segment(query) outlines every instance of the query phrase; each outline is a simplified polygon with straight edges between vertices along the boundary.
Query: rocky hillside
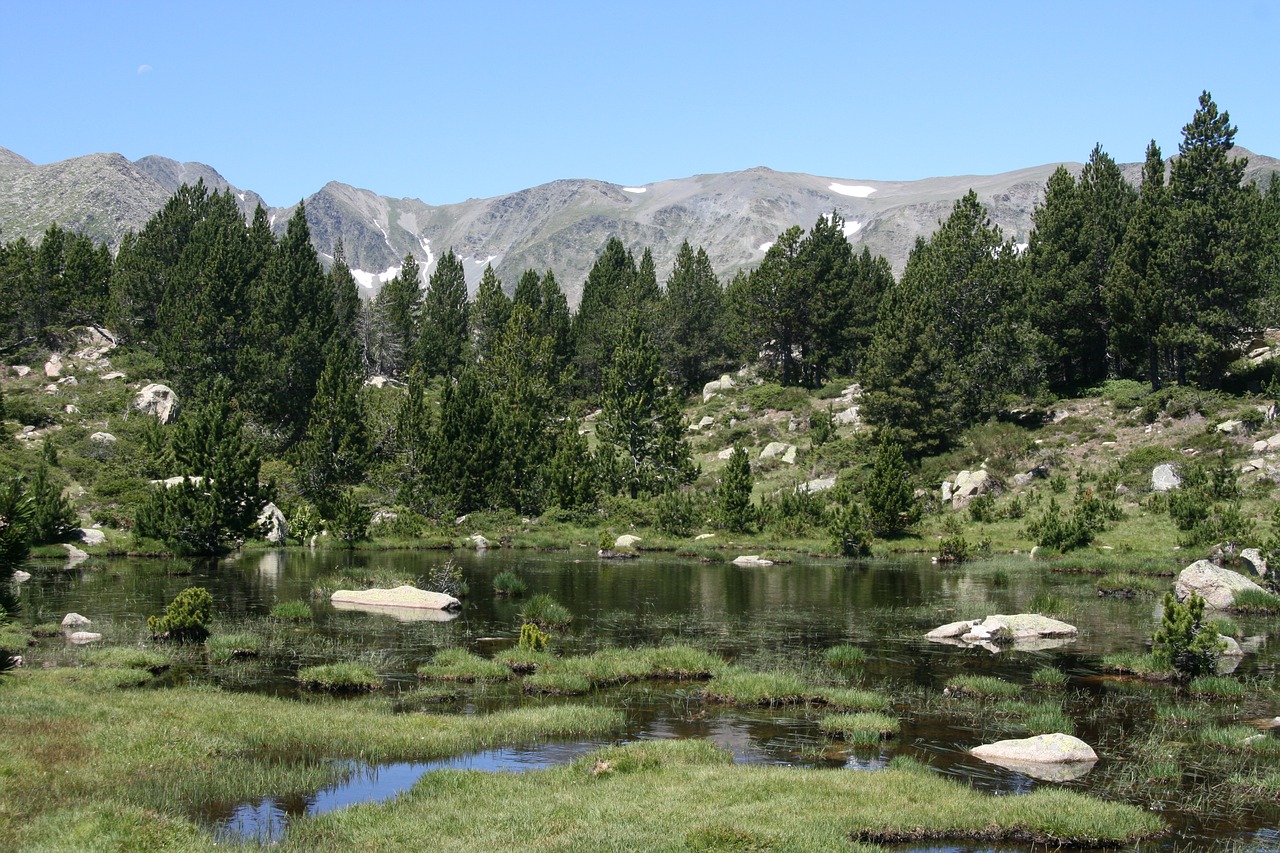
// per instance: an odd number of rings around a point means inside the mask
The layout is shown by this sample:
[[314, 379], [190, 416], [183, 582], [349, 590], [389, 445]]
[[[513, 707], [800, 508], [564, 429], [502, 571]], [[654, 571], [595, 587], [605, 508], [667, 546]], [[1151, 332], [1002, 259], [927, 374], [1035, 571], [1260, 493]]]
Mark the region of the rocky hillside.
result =
[[[719, 273], [726, 278], [757, 263], [778, 233], [793, 225], [810, 228], [819, 215], [836, 211], [843, 217], [850, 242], [887, 257], [900, 272], [917, 237], [931, 233], [956, 200], [972, 187], [1008, 236], [1024, 242], [1032, 225], [1031, 214], [1056, 163], [996, 175], [948, 177], [902, 182], [822, 177], [757, 168], [738, 172], [694, 176], [630, 188], [595, 180], [563, 180], [488, 199], [432, 207], [416, 199], [395, 199], [332, 181], [305, 201], [316, 248], [329, 259], [341, 238], [350, 265], [369, 294], [396, 272], [405, 254], [413, 253], [425, 268], [451, 246], [463, 259], [473, 288], [486, 264], [491, 264], [510, 288], [525, 268], [552, 269], [575, 306], [588, 270], [608, 238], [616, 235], [632, 248], [652, 247], [660, 280], [665, 279], [682, 240], [705, 247]], [[116, 154], [97, 154], [40, 166], [0, 147], [0, 237], [36, 239], [52, 221], [114, 244], [129, 230], [139, 230], [180, 184], [202, 179], [211, 187], [234, 192], [247, 216], [264, 200], [254, 192], [233, 187], [212, 167], [151, 156], [132, 162]], [[1238, 149], [1250, 162], [1247, 178], [1266, 181], [1280, 161]], [[293, 208], [267, 208], [275, 227], [281, 232]], [[1128, 164], [1125, 173], [1135, 180], [1141, 165]]]

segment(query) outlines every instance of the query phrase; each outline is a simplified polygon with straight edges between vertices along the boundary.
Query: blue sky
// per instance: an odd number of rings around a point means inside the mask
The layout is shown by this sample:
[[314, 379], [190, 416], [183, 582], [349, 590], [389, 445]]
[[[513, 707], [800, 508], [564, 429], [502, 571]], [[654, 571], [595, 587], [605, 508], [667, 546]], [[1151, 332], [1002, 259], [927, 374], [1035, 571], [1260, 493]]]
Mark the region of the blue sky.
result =
[[760, 166], [838, 178], [883, 180], [997, 172], [1087, 156], [1096, 141], [1120, 161], [1140, 160], [1150, 138], [1172, 153], [1205, 88], [1240, 128], [1238, 145], [1280, 157], [1280, 111], [1276, 99], [1280, 4], [1245, 0], [1222, 7], [1186, 2], [969, 3], [951, 2], [650, 2], [633, 4], [545, 2], [289, 3], [76, 2], [4, 0], [4, 47], [0, 54], [0, 144], [40, 164], [103, 150], [208, 163], [238, 187], [256, 190], [272, 205], [289, 205], [332, 180], [437, 204], [498, 195], [559, 178], [595, 178], [625, 185]]

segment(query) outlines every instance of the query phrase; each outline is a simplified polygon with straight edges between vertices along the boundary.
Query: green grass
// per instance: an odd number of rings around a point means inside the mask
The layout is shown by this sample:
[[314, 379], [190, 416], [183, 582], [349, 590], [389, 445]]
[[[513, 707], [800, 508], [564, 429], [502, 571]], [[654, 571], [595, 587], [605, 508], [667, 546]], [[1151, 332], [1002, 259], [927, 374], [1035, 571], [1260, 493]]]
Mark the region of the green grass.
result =
[[1246, 693], [1244, 686], [1236, 679], [1226, 676], [1207, 675], [1192, 679], [1188, 685], [1188, 689], [1192, 695], [1222, 698], [1243, 698]]
[[1280, 613], [1280, 597], [1264, 590], [1245, 589], [1236, 593], [1234, 601], [1230, 608], [1232, 612], [1248, 614], [1273, 614]]
[[815, 694], [815, 689], [794, 674], [783, 672], [753, 672], [735, 668], [730, 668], [716, 675], [704, 690], [704, 697], [711, 701], [740, 706], [775, 706], [803, 703]]
[[526, 692], [532, 694], [568, 696], [587, 694], [597, 686], [590, 677], [579, 672], [560, 670], [558, 671], [540, 671], [526, 677], [522, 680], [522, 689]]
[[492, 659], [517, 674], [529, 674], [555, 660], [555, 656], [547, 651], [536, 651], [532, 649], [516, 646], [498, 653]]
[[150, 649], [122, 647], [109, 647], [87, 650], [82, 659], [86, 665], [100, 667], [134, 669], [143, 669], [155, 675], [169, 668], [171, 661], [167, 654]]
[[1012, 698], [1020, 694], [1021, 690], [1019, 685], [991, 676], [961, 674], [950, 677], [945, 686], [952, 694], [970, 698], [989, 699]]
[[305, 667], [299, 670], [297, 677], [304, 688], [312, 691], [334, 693], [361, 693], [378, 689], [382, 684], [372, 667], [365, 664], [351, 663], [336, 663]]
[[618, 712], [602, 708], [561, 705], [528, 708], [483, 715], [393, 714], [386, 700], [375, 698], [338, 701], [325, 698], [304, 702], [197, 687], [150, 690], [123, 689], [103, 674], [148, 678], [144, 671], [83, 667], [58, 670], [22, 670], [6, 678], [0, 696], [0, 833], [6, 847], [23, 850], [206, 850], [213, 840], [187, 817], [193, 804], [235, 803], [268, 796], [306, 796], [342, 778], [349, 758], [370, 762], [419, 761], [550, 738], [597, 738], [620, 731], [624, 720]]
[[417, 673], [421, 678], [445, 681], [471, 682], [484, 681], [500, 681], [511, 677], [511, 670], [501, 663], [481, 657], [463, 649], [453, 648], [440, 651], [430, 664], [424, 664], [418, 668]]
[[281, 621], [288, 621], [299, 622], [313, 620], [313, 614], [310, 606], [307, 602], [300, 600], [290, 600], [277, 603], [272, 607], [270, 614], [272, 618]]
[[1106, 671], [1156, 680], [1168, 680], [1173, 678], [1175, 674], [1170, 670], [1162, 666], [1151, 653], [1125, 652], [1110, 653], [1103, 657], [1101, 663], [1102, 668]]
[[249, 633], [236, 633], [234, 634], [217, 634], [209, 637], [205, 642], [211, 661], [215, 663], [227, 663], [236, 659], [254, 657], [261, 654], [263, 643], [261, 636]]
[[1041, 666], [1032, 673], [1032, 684], [1038, 688], [1049, 689], [1062, 689], [1068, 684], [1068, 677], [1062, 671], [1050, 666]]
[[889, 709], [891, 702], [888, 695], [871, 690], [851, 688], [841, 688], [828, 687], [818, 689], [814, 697], [814, 701], [836, 709], [856, 711], [877, 711]]
[[992, 797], [958, 782], [900, 763], [877, 773], [834, 773], [830, 771], [735, 765], [728, 756], [705, 743], [661, 739], [608, 748], [571, 765], [521, 774], [439, 771], [393, 801], [344, 809], [292, 824], [282, 846], [285, 850], [395, 850], [420, 838], [449, 839], [451, 851], [535, 849], [555, 851], [613, 850], [790, 851], [839, 850], [872, 853], [871, 842], [938, 840], [1027, 841], [1034, 837], [1053, 846], [1064, 844], [1129, 846], [1164, 829], [1160, 819], [1133, 805], [1109, 803], [1066, 790], [1041, 789], [1019, 797]]
[[1123, 572], [1121, 573], [1109, 573], [1098, 579], [1097, 588], [1100, 594], [1115, 595], [1153, 594], [1161, 593], [1167, 589], [1168, 585], [1167, 581], [1153, 576]]
[[493, 582], [494, 591], [498, 595], [515, 597], [523, 595], [527, 590], [527, 584], [515, 572], [504, 570], [495, 576]]
[[573, 620], [573, 615], [566, 607], [555, 600], [550, 594], [540, 593], [529, 598], [520, 612], [520, 616], [523, 621], [533, 623], [545, 628], [561, 628], [566, 626]]
[[1074, 722], [1056, 703], [1037, 703], [1023, 714], [1022, 723], [1027, 730], [1028, 735], [1035, 735], [1055, 733], [1074, 734], [1075, 730]]
[[900, 724], [898, 720], [885, 714], [873, 713], [832, 714], [822, 717], [818, 723], [820, 730], [833, 736], [857, 745], [872, 745], [896, 736], [900, 730]]
[[827, 665], [836, 668], [845, 668], [861, 666], [866, 662], [866, 653], [862, 648], [846, 644], [842, 644], [827, 649], [823, 657]]

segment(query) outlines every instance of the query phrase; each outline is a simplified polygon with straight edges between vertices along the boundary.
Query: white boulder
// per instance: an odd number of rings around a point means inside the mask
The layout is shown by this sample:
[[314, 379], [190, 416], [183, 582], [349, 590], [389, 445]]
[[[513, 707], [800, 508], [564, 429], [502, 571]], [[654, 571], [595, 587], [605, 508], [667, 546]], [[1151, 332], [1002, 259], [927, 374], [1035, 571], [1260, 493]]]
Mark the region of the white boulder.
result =
[[76, 531], [80, 539], [86, 545], [93, 546], [105, 544], [107, 538], [105, 534], [101, 529], [95, 528], [80, 528]]
[[714, 380], [705, 384], [703, 390], [703, 399], [705, 403], [721, 392], [736, 387], [736, 384], [731, 375], [724, 374], [718, 380]]
[[614, 544], [614, 550], [625, 549], [633, 549], [638, 543], [642, 542], [642, 538], [631, 534], [624, 534], [617, 537]]
[[163, 424], [171, 423], [177, 416], [179, 409], [179, 403], [176, 393], [166, 385], [154, 383], [143, 387], [134, 398], [133, 408], [145, 414], [154, 416]]
[[87, 626], [92, 624], [91, 620], [75, 612], [68, 612], [61, 621], [61, 626], [63, 629]]
[[732, 561], [733, 564], [739, 566], [765, 567], [774, 565], [773, 561], [764, 559], [758, 555], [744, 555], [736, 558]]
[[1207, 609], [1225, 610], [1233, 605], [1237, 594], [1244, 590], [1264, 591], [1261, 587], [1243, 575], [1216, 565], [1208, 560], [1199, 560], [1181, 571], [1175, 582], [1174, 591], [1179, 601], [1186, 601], [1193, 592], [1205, 600]]
[[256, 520], [258, 528], [265, 540], [273, 544], [286, 544], [290, 533], [288, 522], [284, 514], [273, 502], [269, 502], [263, 508]]
[[1156, 492], [1167, 492], [1180, 486], [1181, 480], [1173, 465], [1168, 463], [1155, 466], [1152, 472], [1152, 489]]
[[101, 641], [104, 636], [100, 633], [79, 631], [72, 633], [68, 636], [68, 640], [72, 643], [78, 645], [83, 645]]

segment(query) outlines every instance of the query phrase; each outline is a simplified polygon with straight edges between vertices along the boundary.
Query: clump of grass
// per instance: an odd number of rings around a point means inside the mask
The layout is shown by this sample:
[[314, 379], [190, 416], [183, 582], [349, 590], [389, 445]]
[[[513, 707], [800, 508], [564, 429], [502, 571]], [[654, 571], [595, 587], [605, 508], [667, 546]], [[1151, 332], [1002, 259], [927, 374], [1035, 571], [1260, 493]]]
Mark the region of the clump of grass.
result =
[[523, 646], [518, 646], [503, 651], [494, 656], [494, 661], [508, 668], [512, 673], [520, 675], [529, 674], [535, 672], [541, 667], [557, 659], [550, 652], [543, 650], [537, 650]]
[[1195, 742], [1204, 746], [1228, 751], [1237, 752], [1252, 748], [1256, 744], [1273, 740], [1280, 752], [1280, 740], [1275, 740], [1264, 735], [1260, 737], [1258, 731], [1250, 726], [1242, 724], [1230, 724], [1228, 725], [1208, 725], [1193, 729], [1192, 736]]
[[310, 605], [304, 601], [295, 599], [281, 602], [274, 605], [270, 612], [271, 618], [281, 621], [288, 621], [299, 622], [313, 619], [313, 614]]
[[823, 657], [827, 665], [836, 668], [848, 668], [862, 666], [866, 660], [866, 653], [862, 648], [847, 644], [842, 644], [827, 649]]
[[147, 649], [120, 647], [93, 649], [85, 654], [83, 660], [88, 666], [145, 670], [152, 674], [158, 674], [168, 669], [170, 665], [170, 659], [166, 654]]
[[1050, 666], [1041, 666], [1032, 674], [1032, 684], [1038, 688], [1049, 689], [1062, 689], [1067, 685], [1068, 677], [1062, 671]]
[[1171, 680], [1174, 676], [1173, 671], [1164, 665], [1152, 654], [1127, 651], [1108, 654], [1102, 658], [1101, 665], [1104, 671], [1137, 676], [1141, 678], [1153, 680]]
[[0, 651], [13, 653], [35, 643], [35, 638], [30, 632], [14, 625], [2, 625], [0, 629]]
[[592, 691], [593, 683], [589, 677], [581, 673], [567, 670], [540, 671], [526, 677], [522, 683], [522, 688], [526, 693], [561, 696], [580, 695]]
[[677, 680], [694, 680], [710, 678], [718, 670], [724, 667], [724, 662], [714, 654], [688, 646], [678, 645], [653, 647], [647, 651], [650, 678]]
[[458, 701], [462, 695], [458, 690], [451, 688], [437, 685], [433, 685], [403, 692], [390, 702], [390, 708], [394, 714], [415, 713], [435, 710], [441, 707]]
[[1058, 705], [1046, 702], [1034, 705], [1027, 709], [1023, 718], [1023, 723], [1030, 735], [1048, 734], [1053, 733], [1073, 734], [1075, 730], [1074, 722]]
[[550, 594], [540, 593], [529, 598], [520, 612], [520, 616], [523, 621], [549, 628], [561, 628], [566, 626], [573, 620], [573, 615], [566, 607], [555, 600]]
[[980, 699], [1011, 698], [1016, 697], [1020, 692], [1021, 688], [1017, 685], [992, 676], [962, 674], [951, 677], [944, 686], [953, 695]]
[[816, 691], [797, 676], [782, 672], [754, 672], [733, 668], [717, 674], [703, 692], [704, 698], [712, 701], [741, 706], [774, 706], [803, 703]]
[[1107, 574], [1097, 580], [1097, 588], [1099, 595], [1108, 595], [1122, 597], [1132, 597], [1138, 594], [1155, 594], [1160, 592], [1168, 585], [1159, 579], [1152, 576], [1122, 572]]
[[824, 716], [818, 723], [820, 730], [833, 736], [857, 745], [872, 745], [896, 736], [900, 730], [900, 722], [895, 718], [879, 713], [853, 713], [851, 714], [836, 714]]
[[1246, 589], [1236, 593], [1234, 601], [1230, 609], [1234, 613], [1253, 614], [1273, 614], [1280, 613], [1280, 597], [1264, 590]]
[[340, 693], [361, 693], [373, 691], [380, 687], [380, 682], [373, 668], [365, 664], [351, 663], [336, 663], [306, 667], [299, 670], [297, 678], [305, 689], [319, 692]]
[[833, 708], [851, 711], [878, 711], [888, 709], [891, 703], [889, 696], [872, 690], [849, 688], [821, 688], [813, 698], [815, 702], [819, 702]]
[[1226, 676], [1206, 675], [1192, 679], [1188, 686], [1191, 695], [1223, 698], [1242, 698], [1245, 694], [1245, 687], [1237, 680]]
[[215, 663], [226, 663], [233, 660], [257, 656], [262, 651], [262, 639], [257, 635], [249, 633], [226, 634], [214, 635], [206, 639], [206, 647], [209, 651], [210, 659]]
[[453, 648], [440, 651], [431, 663], [420, 666], [416, 672], [420, 678], [444, 681], [455, 681], [468, 683], [480, 681], [500, 681], [511, 677], [511, 669], [499, 662], [483, 658], [464, 649]]
[[493, 583], [495, 594], [502, 596], [519, 597], [527, 591], [527, 583], [514, 572], [507, 569], [495, 575]]

